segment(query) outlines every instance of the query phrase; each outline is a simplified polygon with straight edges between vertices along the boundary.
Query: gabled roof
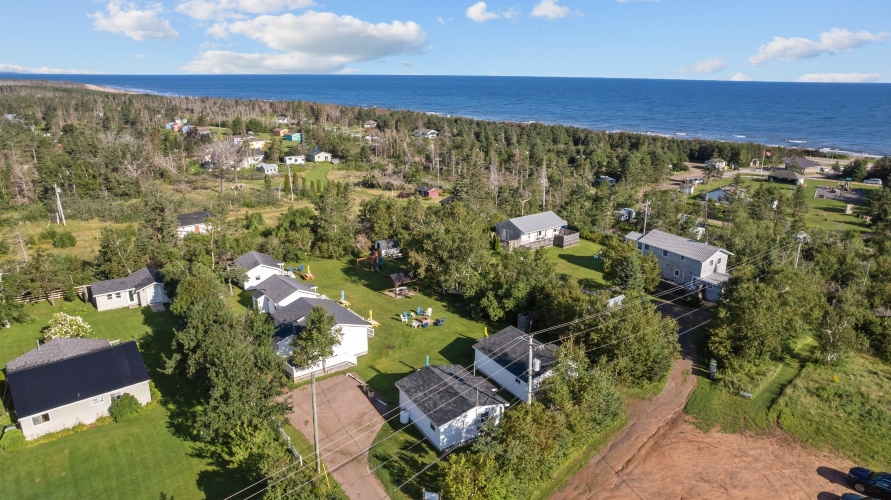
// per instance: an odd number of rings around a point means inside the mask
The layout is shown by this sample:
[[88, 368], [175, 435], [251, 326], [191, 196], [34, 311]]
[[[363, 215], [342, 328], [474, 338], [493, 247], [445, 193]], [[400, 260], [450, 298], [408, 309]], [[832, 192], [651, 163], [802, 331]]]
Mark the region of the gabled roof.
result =
[[[512, 326], [510, 326], [486, 338], [481, 339], [472, 347], [485, 355], [516, 377], [523, 377], [524, 381], [529, 369], [528, 362], [528, 341], [522, 337], [527, 334]], [[542, 376], [555, 365], [557, 361], [556, 354], [557, 346], [553, 344], [545, 344], [533, 339], [533, 357], [539, 359], [541, 363], [541, 369], [533, 374], [533, 378], [538, 378]]]
[[516, 218], [513, 218], [503, 222], [511, 225], [523, 234], [566, 226], [567, 222], [551, 211], [544, 212]]
[[496, 394], [497, 388], [484, 378], [474, 376], [464, 368], [458, 365], [444, 365], [440, 366], [427, 366], [397, 381], [395, 385], [401, 391], [437, 426], [442, 426], [478, 406], [507, 405], [506, 401]]
[[333, 300], [328, 298], [315, 298], [301, 297], [286, 306], [270, 312], [270, 316], [274, 318], [278, 324], [285, 324], [293, 326], [297, 326], [300, 321], [309, 316], [312, 309], [317, 306], [325, 308], [329, 315], [333, 315], [335, 318], [336, 326], [369, 326], [370, 324], [364, 319], [354, 312], [343, 307]]
[[431, 133], [438, 134], [436, 130], [424, 128], [422, 128], [415, 130], [414, 134], [419, 134], [426, 135]]
[[383, 240], [379, 240], [375, 242], [375, 248], [382, 250], [390, 250], [399, 248], [398, 243], [393, 239], [385, 239]]
[[6, 363], [7, 373], [42, 365], [58, 361], [109, 347], [109, 341], [104, 339], [58, 338], [50, 341]]
[[258, 169], [265, 169], [263, 170], [270, 169], [277, 169], [278, 165], [277, 164], [265, 163], [259, 163], [257, 166]]
[[201, 211], [197, 212], [177, 215], [177, 219], [180, 226], [186, 226], [199, 224], [203, 223], [204, 219], [212, 216], [212, 213], [209, 211]]
[[794, 161], [803, 169], [812, 168], [816, 168], [824, 165], [818, 162], [802, 157], [788, 157], [784, 158], [784, 162], [789, 165]]
[[21, 418], [33, 415], [149, 380], [148, 374], [141, 356], [135, 342], [131, 341], [84, 354], [38, 366], [8, 373], [7, 378], [11, 390], [17, 416]]
[[163, 283], [162, 277], [156, 269], [150, 268], [141, 268], [126, 277], [96, 282], [90, 285], [91, 291], [94, 296], [101, 295], [129, 290], [140, 290], [156, 283]]
[[254, 251], [250, 251], [235, 259], [234, 263], [248, 270], [251, 270], [261, 265], [274, 268], [278, 268], [280, 264], [284, 263], [282, 260], [275, 259], [267, 254]]
[[791, 180], [798, 181], [805, 178], [805, 176], [791, 170], [776, 170], [776, 171], [769, 173], [767, 177], [769, 178], [774, 177], [772, 178]]
[[631, 240], [654, 247], [661, 250], [665, 250], [703, 263], [719, 251], [729, 255], [733, 254], [723, 249], [684, 237], [675, 235], [657, 230], [652, 230], [647, 234], [642, 236], [636, 232], [631, 232], [626, 235], [626, 239]]
[[419, 186], [415, 189], [418, 191], [426, 191], [439, 190], [439, 188], [430, 186]]
[[316, 293], [317, 287], [311, 286], [298, 281], [293, 277], [281, 275], [273, 275], [259, 283], [255, 288], [275, 302], [278, 303], [298, 291]]

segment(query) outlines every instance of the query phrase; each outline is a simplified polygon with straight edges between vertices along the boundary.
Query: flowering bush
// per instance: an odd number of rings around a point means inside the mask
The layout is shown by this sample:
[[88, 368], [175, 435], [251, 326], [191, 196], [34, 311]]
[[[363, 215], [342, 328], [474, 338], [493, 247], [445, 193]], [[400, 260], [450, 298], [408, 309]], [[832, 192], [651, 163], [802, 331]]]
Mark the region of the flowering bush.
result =
[[62, 312], [54, 314], [47, 327], [44, 332], [44, 338], [46, 342], [57, 338], [82, 338], [93, 332], [91, 326], [78, 316], [72, 316]]

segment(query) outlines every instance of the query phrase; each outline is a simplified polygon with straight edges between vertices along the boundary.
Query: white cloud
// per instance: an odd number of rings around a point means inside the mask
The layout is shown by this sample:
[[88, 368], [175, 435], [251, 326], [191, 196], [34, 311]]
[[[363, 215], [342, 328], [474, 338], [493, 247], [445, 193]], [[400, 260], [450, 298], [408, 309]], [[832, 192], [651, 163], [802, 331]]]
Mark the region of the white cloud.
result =
[[93, 18], [93, 28], [98, 31], [105, 31], [126, 36], [138, 41], [142, 41], [148, 38], [152, 38], [174, 40], [179, 38], [179, 33], [171, 27], [168, 21], [158, 16], [164, 9], [158, 4], [149, 4], [145, 10], [139, 10], [135, 3], [118, 0], [110, 0], [106, 7], [107, 13], [97, 12], [89, 16]]
[[214, 24], [207, 33], [224, 39], [232, 35], [241, 35], [260, 42], [278, 52], [245, 54], [221, 50], [205, 50], [194, 60], [181, 68], [189, 72], [200, 73], [329, 73], [344, 70], [349, 63], [368, 61], [399, 54], [413, 54], [421, 52], [426, 42], [426, 34], [420, 26], [412, 21], [372, 24], [351, 16], [341, 16], [331, 13], [308, 11], [298, 16], [289, 13], [276, 16], [267, 15], [248, 20]]
[[553, 20], [565, 17], [570, 13], [570, 7], [556, 5], [558, 0], [540, 0], [542, 1], [535, 5], [531, 12], [531, 16], [536, 17], [544, 17]]
[[10, 73], [33, 74], [101, 74], [98, 72], [85, 70], [71, 69], [57, 69], [45, 67], [36, 68], [26, 67], [18, 65], [0, 64], [0, 73]]
[[145, 54], [137, 54], [133, 57], [139, 59], [143, 58], [147, 58], [147, 55]]
[[875, 82], [881, 78], [880, 73], [825, 73], [823, 74], [807, 74], [802, 76], [797, 80], [800, 82], [815, 82], [838, 83], [860, 83]]
[[202, 20], [232, 18], [244, 18], [246, 14], [265, 14], [310, 7], [315, 5], [314, 0], [187, 0], [176, 7], [177, 11], [196, 19]]
[[476, 22], [481, 23], [503, 17], [498, 13], [487, 11], [487, 3], [480, 1], [467, 8], [465, 12], [466, 17]]
[[788, 38], [776, 37], [769, 43], [760, 47], [758, 53], [750, 58], [748, 62], [751, 65], [759, 65], [776, 60], [793, 61], [816, 57], [824, 53], [836, 54], [846, 50], [853, 49], [872, 42], [881, 42], [887, 40], [891, 35], [885, 32], [874, 34], [867, 31], [862, 31], [855, 33], [845, 29], [832, 28], [831, 30], [820, 34], [820, 39], [816, 41], [800, 37]]
[[729, 79], [732, 81], [751, 81], [755, 79], [740, 72], [738, 72]]
[[697, 62], [692, 67], [679, 70], [679, 73], [699, 73], [710, 74], [718, 72], [726, 68], [723, 58], [717, 57]]

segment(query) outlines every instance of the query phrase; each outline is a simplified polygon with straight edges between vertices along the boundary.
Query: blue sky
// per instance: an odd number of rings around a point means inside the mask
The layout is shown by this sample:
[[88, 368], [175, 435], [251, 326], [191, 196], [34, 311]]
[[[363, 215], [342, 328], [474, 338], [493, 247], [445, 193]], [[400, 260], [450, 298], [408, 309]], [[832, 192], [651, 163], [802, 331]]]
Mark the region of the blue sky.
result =
[[415, 0], [370, 1], [366, 0], [166, 0], [155, 2], [115, 0], [32, 0], [4, 5], [5, 42], [0, 45], [0, 71], [35, 73], [178, 74], [197, 73], [322, 73], [546, 76], [766, 80], [771, 81], [891, 81], [891, 3], [887, 0], [516, 0], [426, 2]]

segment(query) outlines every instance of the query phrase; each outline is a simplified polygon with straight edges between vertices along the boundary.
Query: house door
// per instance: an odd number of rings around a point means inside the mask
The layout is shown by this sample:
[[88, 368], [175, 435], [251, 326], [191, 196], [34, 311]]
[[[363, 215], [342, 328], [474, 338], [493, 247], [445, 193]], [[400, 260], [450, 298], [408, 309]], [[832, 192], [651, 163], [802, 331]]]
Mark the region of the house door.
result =
[[135, 297], [134, 292], [135, 291], [131, 290], [129, 292], [129, 302], [131, 303], [135, 302]]

